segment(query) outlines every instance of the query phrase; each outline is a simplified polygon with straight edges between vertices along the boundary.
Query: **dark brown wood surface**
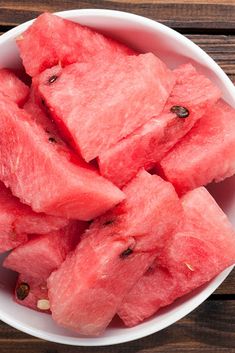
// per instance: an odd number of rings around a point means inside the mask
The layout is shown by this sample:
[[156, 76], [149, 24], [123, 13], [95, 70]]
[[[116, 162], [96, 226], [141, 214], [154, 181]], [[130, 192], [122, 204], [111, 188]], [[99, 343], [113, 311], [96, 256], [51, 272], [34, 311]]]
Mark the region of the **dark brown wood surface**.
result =
[[[81, 1], [73, 0], [14, 1], [0, 0], [0, 34], [25, 21], [33, 18], [44, 11], [59, 11], [78, 8], [106, 8], [127, 11], [148, 17], [168, 25], [182, 33], [204, 49], [207, 53], [213, 57], [235, 84], [235, 0], [210, 0], [206, 1], [200, 0], [174, 0], [170, 1], [158, 0], [85, 0]], [[46, 342], [24, 334], [0, 322], [0, 353], [70, 353], [74, 352], [87, 353], [203, 353], [235, 353], [235, 270], [214, 294], [196, 310], [186, 317], [170, 327], [160, 332], [140, 340], [115, 346], [93, 348], [71, 347]]]

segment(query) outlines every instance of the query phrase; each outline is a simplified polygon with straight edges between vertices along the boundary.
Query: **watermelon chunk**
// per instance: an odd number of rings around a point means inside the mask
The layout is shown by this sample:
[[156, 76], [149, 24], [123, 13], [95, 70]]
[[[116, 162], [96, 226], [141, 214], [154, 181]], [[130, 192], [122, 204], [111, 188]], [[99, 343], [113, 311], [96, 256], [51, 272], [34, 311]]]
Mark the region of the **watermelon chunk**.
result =
[[[53, 120], [52, 121], [43, 102], [38, 94], [38, 89], [39, 81], [38, 76], [34, 78], [31, 86], [29, 98], [23, 107], [26, 112], [29, 113], [33, 121], [37, 123], [46, 133], [50, 142], [54, 143], [54, 147], [58, 153], [62, 154], [67, 157], [70, 161], [74, 161], [74, 163], [78, 164], [82, 167], [83, 166], [92, 170], [96, 170], [92, 166], [85, 163], [83, 159], [79, 156], [75, 154], [73, 150], [68, 146], [62, 138], [58, 129]], [[55, 71], [52, 68], [51, 70], [54, 74]]]
[[0, 161], [1, 159], [0, 178], [12, 191], [23, 202], [31, 206], [34, 211], [39, 212], [43, 212], [61, 217], [88, 220], [93, 218], [103, 213], [124, 199], [124, 194], [113, 185], [84, 163], [78, 160], [71, 160], [69, 150], [65, 154], [64, 147], [61, 149], [57, 141], [51, 140], [50, 136], [23, 110], [19, 109], [16, 105], [2, 95], [0, 100], [1, 120]]
[[59, 70], [56, 75], [51, 75], [51, 70], [43, 72], [39, 91], [50, 111], [53, 118], [64, 132], [70, 135], [70, 139], [85, 160], [90, 161], [154, 116], [162, 111], [174, 83], [174, 75], [159, 58], [150, 53], [137, 56], [124, 56], [113, 59], [97, 57], [86, 63], [76, 63]]
[[[121, 187], [134, 177], [140, 168], [151, 169], [157, 162], [161, 160], [166, 153], [192, 128], [196, 121], [202, 117], [220, 97], [220, 91], [211, 81], [204, 76], [198, 73], [194, 67], [190, 64], [185, 64], [173, 71], [176, 76], [176, 83], [174, 87], [163, 111], [160, 115], [154, 117], [138, 129], [105, 152], [99, 156], [99, 165], [101, 174], [118, 186]], [[180, 118], [176, 114], [171, 112], [172, 106], [183, 106], [189, 110], [189, 116], [185, 119]]]
[[55, 15], [48, 13], [44, 13], [37, 18], [34, 22], [21, 36], [17, 38], [17, 42], [26, 72], [31, 76], [33, 76], [59, 63], [64, 66], [78, 61], [82, 62], [96, 55], [100, 55], [104, 58], [111, 58], [118, 55], [129, 55], [134, 53], [132, 50], [120, 43], [104, 36], [86, 27], [68, 20], [65, 20]]
[[0, 69], [0, 92], [8, 97], [21, 107], [26, 101], [29, 94], [29, 87], [22, 82], [14, 73], [14, 72], [9, 69]]
[[21, 203], [18, 199], [11, 194], [10, 190], [6, 188], [4, 184], [0, 182], [0, 253], [11, 249], [27, 241], [27, 237], [26, 233], [34, 233], [43, 234], [55, 230], [62, 228], [68, 224], [68, 220], [64, 218], [56, 217], [48, 215], [41, 213], [35, 213], [30, 207], [26, 205]]
[[69, 251], [73, 250], [77, 244], [80, 238], [80, 236], [86, 228], [86, 222], [81, 222], [73, 221], [66, 227], [60, 230], [39, 236], [33, 235], [27, 243], [19, 246], [8, 255], [4, 261], [3, 266], [17, 272], [26, 277], [37, 279], [41, 282], [46, 281], [50, 274], [61, 265]]
[[34, 86], [32, 86], [30, 92], [29, 98], [25, 104], [24, 103], [23, 109], [28, 113], [29, 113], [34, 121], [44, 128], [45, 131], [49, 131], [47, 133], [58, 134], [58, 132], [55, 125], [52, 121], [47, 115], [42, 105], [39, 101], [36, 90]]
[[186, 294], [210, 280], [227, 267], [231, 265], [235, 262], [235, 234], [232, 226], [226, 216], [206, 189], [201, 187], [186, 194], [182, 199], [182, 203], [185, 214], [185, 222], [180, 231], [175, 234], [145, 274], [133, 288], [125, 298], [118, 311], [119, 315], [127, 326], [133, 326], [152, 315], [162, 307], [171, 303], [179, 297]]
[[[47, 282], [52, 315], [57, 323], [85, 335], [98, 335], [105, 329], [115, 314], [124, 296], [136, 282], [152, 262], [156, 252], [171, 235], [178, 225], [182, 216], [181, 204], [171, 184], [165, 182], [159, 177], [142, 171], [125, 187], [126, 200], [112, 211], [94, 222], [83, 238], [74, 252], [70, 254], [58, 270], [52, 273]], [[165, 218], [168, 212], [172, 213], [169, 221]]]
[[17, 303], [24, 306], [37, 311], [46, 313], [50, 313], [47, 286], [46, 282], [40, 282], [36, 279], [20, 275], [19, 274], [15, 289], [14, 298]]
[[178, 192], [182, 194], [201, 185], [205, 185], [213, 181], [218, 182], [228, 177], [232, 176], [235, 172], [235, 136], [233, 133], [235, 130], [235, 109], [231, 108], [228, 104], [220, 100], [195, 126], [166, 156], [160, 163], [160, 168], [166, 179], [173, 183]]

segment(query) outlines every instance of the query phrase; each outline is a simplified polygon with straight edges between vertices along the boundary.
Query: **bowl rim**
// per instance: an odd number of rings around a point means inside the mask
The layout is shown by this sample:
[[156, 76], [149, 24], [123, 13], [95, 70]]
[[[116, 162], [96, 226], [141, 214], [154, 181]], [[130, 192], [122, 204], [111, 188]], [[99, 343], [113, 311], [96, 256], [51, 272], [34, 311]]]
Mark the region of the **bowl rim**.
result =
[[[179, 309], [175, 310], [171, 318], [167, 318], [160, 323], [156, 321], [156, 323], [145, 322], [137, 326], [141, 329], [136, 331], [131, 329], [125, 328], [126, 332], [118, 336], [82, 337], [67, 337], [59, 334], [49, 333], [41, 329], [33, 328], [28, 325], [23, 323], [0, 310], [0, 320], [17, 329], [31, 335], [51, 342], [76, 346], [102, 346], [113, 345], [128, 342], [142, 338], [157, 332], [173, 324], [191, 312], [209, 297], [219, 286], [226, 278], [232, 270], [234, 266], [230, 266], [208, 283], [205, 289], [195, 295], [187, 301], [187, 305], [181, 304]], [[68, 19], [73, 20], [79, 16], [80, 18], [88, 16], [101, 17], [113, 17], [121, 19], [125, 19], [131, 22], [137, 22], [164, 34], [177, 39], [183, 44], [199, 55], [215, 73], [218, 78], [226, 85], [228, 92], [235, 96], [235, 87], [232, 82], [219, 65], [202, 49], [190, 40], [171, 28], [158, 22], [142, 16], [126, 12], [106, 9], [94, 9], [78, 9], [56, 12], [55, 14]], [[8, 31], [0, 36], [0, 44], [2, 45], [10, 39], [17, 37], [32, 24], [34, 20], [30, 20]]]

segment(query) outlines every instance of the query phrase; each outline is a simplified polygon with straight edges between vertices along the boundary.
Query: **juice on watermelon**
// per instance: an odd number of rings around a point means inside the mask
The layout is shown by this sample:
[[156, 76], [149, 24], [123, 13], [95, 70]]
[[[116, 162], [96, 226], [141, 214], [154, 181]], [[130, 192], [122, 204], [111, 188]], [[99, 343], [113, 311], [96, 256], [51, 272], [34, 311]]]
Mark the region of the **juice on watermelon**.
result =
[[161, 172], [175, 187], [180, 194], [184, 193], [199, 186], [205, 185], [213, 181], [218, 182], [228, 177], [232, 176], [235, 172], [235, 137], [234, 133], [235, 129], [235, 109], [231, 108], [228, 104], [221, 100], [216, 104], [212, 108], [176, 146], [162, 160], [159, 165]]
[[21, 36], [17, 38], [17, 42], [26, 72], [32, 77], [48, 68], [58, 64], [64, 66], [78, 61], [83, 62], [88, 60], [94, 56], [99, 55], [106, 59], [121, 55], [129, 55], [135, 53], [124, 45], [104, 36], [101, 34], [89, 28], [49, 13], [44, 13], [37, 18], [34, 22]]
[[99, 57], [95, 57], [86, 63], [76, 63], [68, 66], [63, 69], [59, 68], [56, 75], [51, 73], [51, 69], [43, 73], [40, 80], [39, 91], [48, 108], [51, 115], [60, 128], [66, 135], [70, 134], [70, 140], [85, 160], [89, 162], [105, 151], [111, 146], [132, 132], [155, 115], [161, 112], [172, 89], [174, 82], [174, 75], [161, 60], [149, 53], [136, 56], [123, 56], [104, 60]]
[[[208, 78], [198, 73], [194, 67], [190, 64], [185, 64], [174, 70], [176, 78], [176, 83], [166, 103], [166, 106], [161, 114], [152, 118], [145, 124], [128, 136], [110, 148], [99, 156], [99, 166], [101, 174], [118, 186], [121, 187], [134, 177], [140, 168], [150, 169], [192, 128], [196, 121], [202, 117], [220, 97], [220, 91]], [[180, 117], [170, 109], [175, 106], [180, 106], [186, 108], [190, 114], [185, 118]]]
[[205, 188], [201, 187], [186, 194], [181, 200], [185, 215], [185, 221], [181, 229], [172, 236], [167, 245], [156, 258], [147, 271], [124, 299], [118, 311], [119, 315], [127, 326], [133, 326], [157, 312], [160, 308], [169, 304], [179, 297], [188, 293], [194, 289], [209, 281], [227, 267], [231, 265], [235, 262], [235, 233], [228, 219]]
[[[58, 270], [52, 273], [48, 280], [49, 298], [53, 318], [58, 324], [85, 335], [98, 335], [104, 330], [112, 319], [126, 294], [152, 263], [157, 251], [161, 248], [178, 226], [182, 217], [182, 211], [180, 202], [173, 188], [170, 184], [163, 181], [160, 177], [142, 171], [125, 187], [126, 200], [107, 214], [96, 221], [86, 233], [74, 252], [70, 254]], [[172, 216], [166, 221], [166, 213]]]
[[65, 154], [63, 145], [62, 151], [59, 143], [54, 139], [23, 110], [18, 108], [15, 104], [2, 95], [0, 100], [1, 120], [0, 161], [1, 159], [0, 178], [6, 186], [9, 186], [14, 194], [21, 199], [21, 201], [31, 206], [34, 211], [46, 213], [67, 218], [86, 220], [92, 219], [106, 211], [124, 199], [124, 194], [117, 188], [84, 163], [77, 159], [71, 160], [72, 156], [68, 150]]

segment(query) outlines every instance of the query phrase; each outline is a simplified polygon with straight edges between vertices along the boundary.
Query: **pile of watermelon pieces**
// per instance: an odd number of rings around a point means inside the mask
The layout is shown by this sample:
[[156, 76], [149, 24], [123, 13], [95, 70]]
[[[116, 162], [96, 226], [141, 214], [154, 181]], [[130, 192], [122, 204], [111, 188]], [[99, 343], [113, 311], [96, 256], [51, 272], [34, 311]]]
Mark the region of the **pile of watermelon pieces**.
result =
[[81, 334], [95, 336], [102, 334], [116, 314], [128, 327], [137, 325], [177, 299], [206, 283], [235, 262], [235, 233], [228, 219], [204, 186], [214, 181], [218, 182], [235, 174], [235, 110], [222, 99], [220, 89], [189, 62], [172, 70], [153, 53], [138, 53], [122, 44], [91, 29], [45, 12], [16, 40], [25, 71], [23, 76], [30, 86], [20, 80], [12, 70], [5, 68], [0, 69], [0, 109], [1, 113], [0, 136], [0, 253], [7, 252], [3, 266], [19, 273], [14, 293], [14, 301], [29, 308], [52, 315], [57, 324]]

